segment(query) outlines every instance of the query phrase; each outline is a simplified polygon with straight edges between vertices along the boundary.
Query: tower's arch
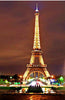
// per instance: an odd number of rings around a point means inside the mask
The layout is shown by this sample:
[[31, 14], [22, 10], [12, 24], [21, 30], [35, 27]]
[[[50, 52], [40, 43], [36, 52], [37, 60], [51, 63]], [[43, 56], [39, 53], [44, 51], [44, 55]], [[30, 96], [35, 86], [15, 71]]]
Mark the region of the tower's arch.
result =
[[30, 77], [33, 78], [37, 78], [35, 77], [40, 78], [45, 76], [43, 72], [39, 71], [32, 71], [34, 72], [31, 71], [28, 75], [26, 79], [29, 79]]

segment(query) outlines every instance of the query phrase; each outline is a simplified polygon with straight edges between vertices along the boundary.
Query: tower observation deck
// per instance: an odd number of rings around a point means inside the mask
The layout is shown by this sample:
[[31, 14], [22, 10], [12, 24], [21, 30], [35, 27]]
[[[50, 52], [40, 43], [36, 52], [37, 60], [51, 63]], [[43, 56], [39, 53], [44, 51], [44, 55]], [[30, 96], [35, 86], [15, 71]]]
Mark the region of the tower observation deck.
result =
[[34, 37], [33, 48], [31, 57], [30, 62], [31, 63], [27, 64], [27, 68], [23, 76], [24, 80], [28, 79], [32, 73], [34, 78], [35, 76], [36, 78], [35, 73], [38, 73], [38, 76], [39, 78], [41, 73], [44, 77], [50, 77], [49, 71], [48, 73], [46, 66], [47, 67], [46, 63], [45, 65], [44, 62], [42, 55], [41, 47], [40, 42], [40, 38], [39, 25], [39, 12], [38, 7], [36, 4], [35, 17], [35, 25], [34, 29], [35, 27], [34, 33]]

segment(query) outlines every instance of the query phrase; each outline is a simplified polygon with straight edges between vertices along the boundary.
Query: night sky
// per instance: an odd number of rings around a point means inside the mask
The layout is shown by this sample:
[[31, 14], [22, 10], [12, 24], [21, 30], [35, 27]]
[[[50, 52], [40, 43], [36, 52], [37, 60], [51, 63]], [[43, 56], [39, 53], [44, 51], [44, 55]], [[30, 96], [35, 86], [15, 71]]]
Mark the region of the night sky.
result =
[[[19, 1], [15, 2], [1, 2], [0, 0], [0, 74], [4, 73], [4, 74], [8, 73], [13, 74], [22, 74], [25, 72], [26, 68], [26, 64], [28, 64], [30, 59], [32, 49], [33, 45], [33, 41], [34, 27], [34, 18], [35, 6], [36, 2], [32, 1], [32, 2]], [[40, 1], [42, 2], [38, 2], [39, 7], [40, 19], [40, 30], [41, 42], [41, 46], [42, 48], [44, 61], [48, 66], [47, 68], [51, 75], [52, 74], [65, 74], [65, 2], [58, 2], [48, 1], [50, 2]]]

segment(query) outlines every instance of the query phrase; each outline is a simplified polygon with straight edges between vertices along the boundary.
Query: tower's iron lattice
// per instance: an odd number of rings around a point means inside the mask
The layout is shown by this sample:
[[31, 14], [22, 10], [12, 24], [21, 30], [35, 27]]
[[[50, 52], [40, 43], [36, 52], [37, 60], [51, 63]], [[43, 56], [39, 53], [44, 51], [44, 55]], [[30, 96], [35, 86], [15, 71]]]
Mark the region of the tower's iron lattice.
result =
[[30, 76], [31, 75], [33, 74], [33, 77], [36, 77], [35, 73], [36, 74], [37, 72], [37, 77], [40, 77], [41, 73], [44, 77], [50, 77], [49, 71], [48, 73], [46, 66], [47, 67], [46, 63], [45, 65], [44, 62], [42, 55], [41, 47], [40, 43], [40, 39], [39, 26], [39, 12], [38, 7], [36, 7], [35, 14], [35, 26], [34, 39], [33, 48], [31, 57], [30, 62], [31, 63], [27, 64], [27, 68], [23, 76], [24, 80], [27, 80]]

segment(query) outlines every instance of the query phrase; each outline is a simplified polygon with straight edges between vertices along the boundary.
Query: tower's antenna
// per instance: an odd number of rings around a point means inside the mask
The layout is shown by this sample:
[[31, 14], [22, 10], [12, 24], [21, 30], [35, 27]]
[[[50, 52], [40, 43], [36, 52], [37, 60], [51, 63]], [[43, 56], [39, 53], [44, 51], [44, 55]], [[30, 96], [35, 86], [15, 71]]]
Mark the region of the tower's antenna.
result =
[[36, 12], [38, 12], [38, 3], [36, 3]]

